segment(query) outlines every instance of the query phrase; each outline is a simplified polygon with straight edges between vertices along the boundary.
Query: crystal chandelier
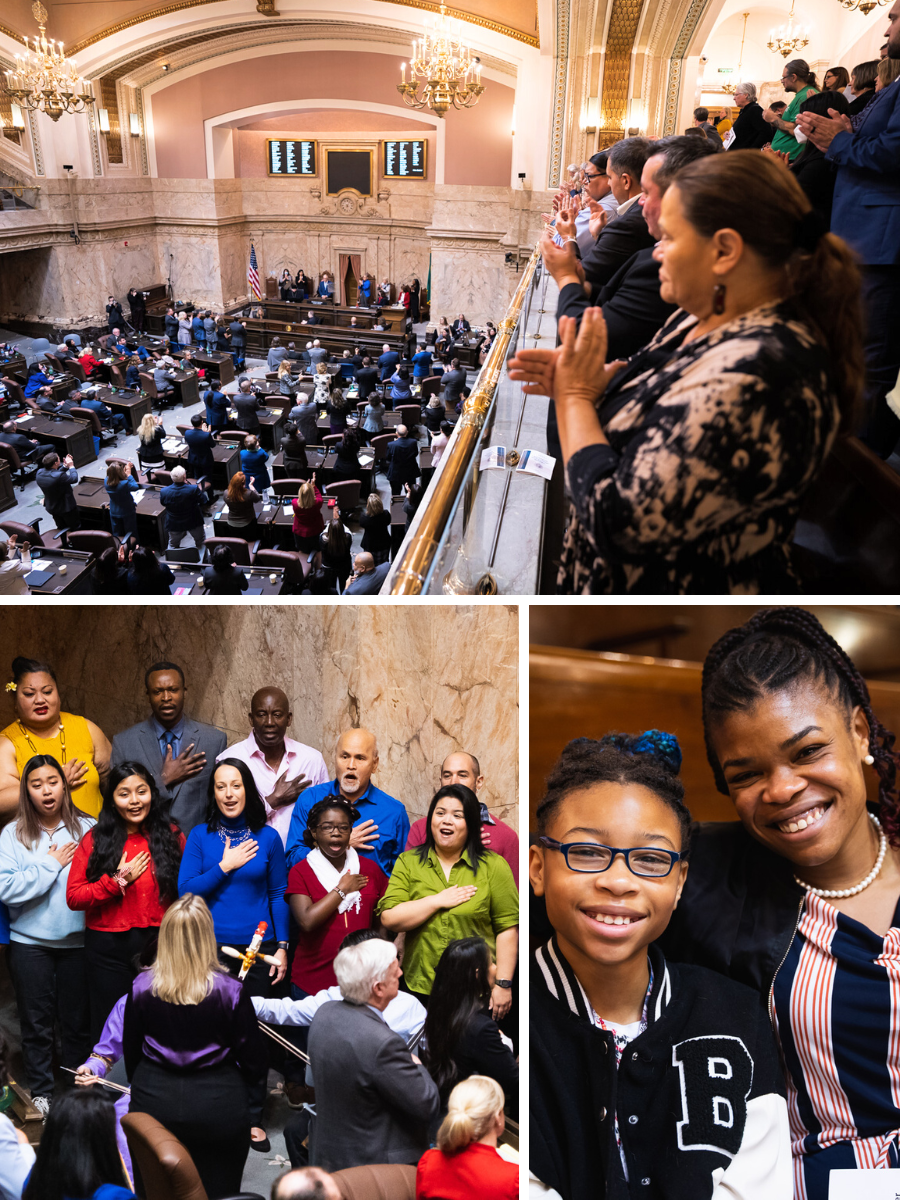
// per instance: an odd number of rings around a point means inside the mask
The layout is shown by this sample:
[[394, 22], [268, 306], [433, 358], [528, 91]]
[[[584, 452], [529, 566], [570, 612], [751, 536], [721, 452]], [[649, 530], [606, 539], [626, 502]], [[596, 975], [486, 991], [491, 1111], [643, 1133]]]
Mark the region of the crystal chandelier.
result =
[[749, 12], [742, 13], [743, 19], [743, 27], [737, 80], [733, 82], [726, 82], [721, 85], [724, 92], [732, 96], [742, 81], [742, 59], [744, 46], [745, 42], [746, 28]]
[[[406, 81], [406, 63], [401, 65], [402, 82], [397, 86], [407, 106], [416, 109], [431, 108], [440, 118], [452, 106], [458, 109], [469, 108], [476, 104], [485, 87], [481, 83], [481, 64], [472, 54], [471, 48], [463, 42], [461, 24], [457, 19], [447, 19], [445, 5], [441, 4], [439, 17], [432, 17], [424, 37], [413, 42], [413, 52], [410, 67], [411, 81]], [[419, 79], [424, 81], [423, 93], [419, 95]]]
[[876, 6], [886, 6], [891, 0], [839, 0], [841, 7], [850, 11], [857, 10], [867, 16]]
[[42, 3], [38, 0], [31, 8], [41, 34], [33, 38], [33, 47], [29, 49], [26, 37], [26, 52], [24, 56], [17, 55], [15, 70], [6, 73], [5, 91], [20, 108], [44, 111], [54, 122], [64, 113], [84, 112], [94, 101], [86, 81], [80, 77], [73, 63], [65, 58], [62, 43], [45, 37], [45, 31], [48, 14]]
[[808, 43], [809, 28], [805, 27], [793, 27], [794, 4], [792, 0], [788, 24], [777, 30], [771, 29], [767, 46], [771, 51], [779, 53], [786, 58], [805, 47]]

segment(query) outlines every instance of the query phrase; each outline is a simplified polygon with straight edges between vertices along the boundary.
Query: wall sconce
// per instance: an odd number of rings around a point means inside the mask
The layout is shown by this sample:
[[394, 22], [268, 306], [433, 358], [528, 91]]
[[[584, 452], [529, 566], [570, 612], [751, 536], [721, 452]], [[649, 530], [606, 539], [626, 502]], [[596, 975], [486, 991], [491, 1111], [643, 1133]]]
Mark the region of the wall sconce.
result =
[[140, 136], [140, 125], [138, 115], [133, 112], [129, 114], [130, 130], [131, 135], [136, 136]]
[[511, 126], [511, 136], [515, 136], [516, 130], [516, 107], [514, 103], [512, 111]]
[[14, 103], [11, 104], [12, 127], [17, 130], [24, 131], [25, 127], [24, 115], [20, 106]]
[[600, 104], [599, 97], [588, 97], [584, 112], [583, 131], [589, 133], [595, 133], [598, 126], [600, 115]]
[[104, 108], [100, 108], [98, 111], [98, 120], [100, 133], [109, 134], [110, 130], [109, 115], [108, 110]]
[[629, 103], [629, 127], [645, 128], [646, 120], [645, 104], [643, 100], [639, 98], [632, 98]]

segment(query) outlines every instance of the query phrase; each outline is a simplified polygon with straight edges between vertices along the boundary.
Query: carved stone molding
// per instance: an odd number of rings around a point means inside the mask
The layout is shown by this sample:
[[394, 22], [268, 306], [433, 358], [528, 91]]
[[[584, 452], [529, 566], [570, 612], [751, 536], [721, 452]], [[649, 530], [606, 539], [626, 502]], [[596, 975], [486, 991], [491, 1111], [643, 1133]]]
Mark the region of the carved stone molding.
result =
[[566, 99], [568, 83], [569, 29], [571, 0], [556, 0], [556, 22], [555, 71], [553, 107], [551, 128], [547, 187], [556, 188], [559, 184], [562, 169], [561, 162], [563, 140], [566, 121]]
[[684, 57], [702, 16], [710, 0], [692, 0], [687, 12], [671, 53], [666, 91], [664, 126], [662, 132], [664, 136], [675, 133]]

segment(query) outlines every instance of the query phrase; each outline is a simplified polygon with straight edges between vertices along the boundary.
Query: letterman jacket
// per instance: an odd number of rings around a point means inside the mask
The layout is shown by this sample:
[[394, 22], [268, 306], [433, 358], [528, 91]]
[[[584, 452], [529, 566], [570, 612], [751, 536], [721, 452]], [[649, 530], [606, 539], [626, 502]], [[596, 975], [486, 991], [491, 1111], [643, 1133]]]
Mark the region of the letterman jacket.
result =
[[[572, 968], [561, 955], [555, 936], [533, 956], [531, 982], [530, 1171], [565, 1200], [742, 1200], [792, 1200], [792, 1174], [787, 1108], [772, 1029], [754, 991], [702, 968], [669, 964], [655, 944], [648, 949], [653, 978], [647, 1009], [647, 1029], [626, 1046], [617, 1070], [613, 1034], [592, 1024], [589, 1002]], [[626, 1178], [615, 1136], [614, 1119], [616, 1112], [628, 1173]]]

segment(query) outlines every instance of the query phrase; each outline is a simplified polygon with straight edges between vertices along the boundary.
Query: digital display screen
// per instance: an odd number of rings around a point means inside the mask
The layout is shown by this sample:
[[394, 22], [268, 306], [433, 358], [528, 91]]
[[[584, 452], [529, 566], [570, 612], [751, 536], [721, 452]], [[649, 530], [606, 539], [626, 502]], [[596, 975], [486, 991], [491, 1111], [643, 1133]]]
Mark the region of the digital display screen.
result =
[[424, 139], [405, 141], [383, 141], [384, 156], [383, 175], [388, 178], [411, 178], [424, 179], [426, 174], [426, 155], [427, 143]]
[[267, 144], [267, 169], [269, 175], [285, 176], [304, 175], [316, 175], [316, 141], [294, 140], [282, 140], [268, 139]]

